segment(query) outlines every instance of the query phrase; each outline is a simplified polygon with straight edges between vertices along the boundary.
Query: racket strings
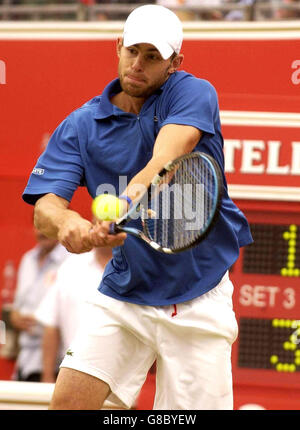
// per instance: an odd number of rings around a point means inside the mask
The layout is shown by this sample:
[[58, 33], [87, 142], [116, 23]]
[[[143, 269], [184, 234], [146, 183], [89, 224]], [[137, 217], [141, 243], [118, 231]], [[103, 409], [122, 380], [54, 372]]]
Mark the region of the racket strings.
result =
[[150, 207], [156, 217], [146, 219], [147, 230], [152, 240], [163, 247], [175, 250], [185, 247], [196, 240], [201, 235], [211, 220], [212, 213], [214, 210], [216, 187], [216, 180], [209, 163], [205, 159], [197, 157], [189, 157], [174, 165], [171, 171], [165, 174], [159, 186], [159, 192], [155, 192]]

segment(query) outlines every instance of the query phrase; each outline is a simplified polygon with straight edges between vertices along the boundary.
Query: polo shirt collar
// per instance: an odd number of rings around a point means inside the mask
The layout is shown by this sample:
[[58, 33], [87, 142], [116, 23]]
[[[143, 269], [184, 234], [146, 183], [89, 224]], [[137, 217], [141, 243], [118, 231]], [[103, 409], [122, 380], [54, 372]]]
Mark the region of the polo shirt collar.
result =
[[96, 110], [94, 114], [94, 118], [97, 119], [104, 119], [117, 114], [116, 111], [116, 106], [113, 105], [110, 101], [111, 97], [121, 91], [121, 89], [120, 82], [118, 78], [116, 78], [107, 85], [104, 89], [101, 96], [100, 101]]
[[[103, 119], [107, 118], [111, 116], [117, 116], [123, 114], [128, 115], [128, 113], [123, 111], [116, 106], [111, 103], [110, 100], [112, 96], [122, 91], [120, 83], [119, 78], [116, 78], [107, 85], [104, 89], [100, 98], [100, 100], [94, 114], [94, 119]], [[156, 92], [154, 95], [149, 98], [156, 96], [161, 93], [166, 83], [164, 83]]]

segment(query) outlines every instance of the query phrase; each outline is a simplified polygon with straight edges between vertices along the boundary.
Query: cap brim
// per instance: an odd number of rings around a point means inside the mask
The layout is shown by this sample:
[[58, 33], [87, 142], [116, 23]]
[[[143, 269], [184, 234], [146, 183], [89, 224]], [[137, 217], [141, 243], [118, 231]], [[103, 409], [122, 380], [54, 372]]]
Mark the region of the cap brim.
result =
[[154, 46], [159, 51], [161, 55], [164, 60], [168, 59], [174, 52], [174, 50], [169, 45], [151, 37], [131, 37], [128, 35], [124, 34], [123, 37], [123, 45], [126, 47], [132, 46], [141, 43], [148, 43]]

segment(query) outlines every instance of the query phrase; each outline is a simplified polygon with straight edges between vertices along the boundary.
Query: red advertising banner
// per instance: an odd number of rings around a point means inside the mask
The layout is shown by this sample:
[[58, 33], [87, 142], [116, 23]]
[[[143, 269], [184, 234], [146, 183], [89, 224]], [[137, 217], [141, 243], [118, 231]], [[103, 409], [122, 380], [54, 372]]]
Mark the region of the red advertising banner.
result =
[[277, 32], [277, 38], [273, 37], [267, 40], [268, 34], [258, 36], [255, 32], [250, 36], [234, 34], [230, 40], [228, 34], [226, 40], [219, 39], [209, 40], [207, 35], [204, 41], [200, 35], [198, 40], [186, 40], [184, 44], [185, 59], [184, 68], [213, 83], [219, 94], [220, 106], [222, 110], [248, 111], [287, 112], [300, 112], [300, 86], [300, 44], [299, 35], [292, 39], [280, 39], [286, 37], [282, 32]]

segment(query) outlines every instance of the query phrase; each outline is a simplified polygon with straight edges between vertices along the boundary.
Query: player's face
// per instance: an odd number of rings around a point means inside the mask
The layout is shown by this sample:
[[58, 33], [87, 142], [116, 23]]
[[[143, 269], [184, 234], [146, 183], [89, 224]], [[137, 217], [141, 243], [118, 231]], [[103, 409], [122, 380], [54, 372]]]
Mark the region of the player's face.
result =
[[118, 45], [119, 65], [118, 69], [121, 86], [124, 92], [130, 96], [133, 97], [147, 98], [157, 90], [168, 79], [169, 75], [175, 71], [180, 64], [181, 60], [175, 60], [171, 57], [170, 59], [164, 60], [157, 49], [153, 45], [144, 43], [126, 47], [123, 46], [120, 40]]
[[35, 228], [34, 227], [34, 231], [36, 239], [39, 244], [42, 251], [45, 252], [50, 252], [57, 244], [58, 243], [57, 240], [49, 238], [44, 235]]

